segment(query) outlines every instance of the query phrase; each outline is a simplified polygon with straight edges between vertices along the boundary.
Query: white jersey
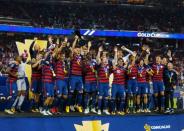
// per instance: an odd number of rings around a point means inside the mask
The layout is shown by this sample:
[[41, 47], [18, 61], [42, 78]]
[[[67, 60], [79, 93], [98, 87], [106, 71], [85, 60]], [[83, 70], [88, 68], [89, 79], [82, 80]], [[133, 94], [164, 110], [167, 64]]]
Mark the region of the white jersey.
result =
[[26, 63], [21, 62], [21, 64], [19, 64], [18, 71], [18, 78], [22, 77], [26, 77], [25, 70]]

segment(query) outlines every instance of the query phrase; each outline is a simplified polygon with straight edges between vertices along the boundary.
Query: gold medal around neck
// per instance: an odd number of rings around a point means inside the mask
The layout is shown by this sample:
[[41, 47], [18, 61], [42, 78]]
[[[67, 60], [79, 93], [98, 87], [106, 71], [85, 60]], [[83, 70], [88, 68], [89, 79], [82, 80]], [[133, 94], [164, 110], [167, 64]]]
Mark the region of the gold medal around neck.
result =
[[67, 72], [65, 68], [64, 69], [64, 73], [67, 74]]
[[140, 72], [139, 76], [142, 77], [142, 74]]
[[107, 79], [108, 77], [108, 73], [105, 73], [106, 77]]

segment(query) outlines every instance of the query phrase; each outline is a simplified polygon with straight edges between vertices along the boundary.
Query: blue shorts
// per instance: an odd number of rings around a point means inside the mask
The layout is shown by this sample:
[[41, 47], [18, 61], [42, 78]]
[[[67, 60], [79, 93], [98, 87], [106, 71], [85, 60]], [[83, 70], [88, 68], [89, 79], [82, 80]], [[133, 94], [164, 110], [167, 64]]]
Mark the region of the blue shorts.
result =
[[45, 97], [53, 97], [54, 95], [54, 84], [51, 82], [43, 82], [43, 92]]
[[124, 96], [124, 98], [126, 93], [125, 92], [125, 86], [120, 84], [112, 84], [111, 94], [111, 98], [114, 99], [115, 99], [117, 95], [120, 96]]
[[151, 87], [149, 82], [147, 82], [148, 94], [152, 94], [151, 91]]
[[128, 81], [127, 86], [128, 90], [128, 94], [137, 94], [138, 88], [137, 80], [135, 79], [131, 79], [129, 80]]
[[42, 93], [42, 83], [41, 79], [32, 79], [31, 86], [31, 91], [34, 93], [39, 93], [37, 94]]
[[148, 94], [148, 89], [146, 81], [145, 83], [138, 83], [138, 90], [137, 94], [139, 95], [144, 94]]
[[164, 83], [161, 81], [155, 81], [157, 82], [153, 82], [153, 89], [154, 93], [158, 93], [164, 91], [165, 90]]
[[84, 91], [88, 93], [95, 92], [97, 89], [97, 83], [95, 82], [86, 82], [84, 87]]
[[63, 80], [56, 80], [56, 91], [57, 95], [67, 95], [68, 94], [67, 81]]
[[14, 97], [18, 95], [18, 92], [17, 85], [16, 81], [12, 81], [14, 82], [7, 82], [7, 95], [9, 96], [13, 96]]
[[70, 78], [70, 86], [69, 90], [70, 92], [74, 92], [75, 90], [79, 91], [83, 91], [83, 85], [82, 76], [76, 76], [72, 75]]
[[98, 96], [107, 97], [110, 95], [109, 92], [109, 83], [99, 83], [98, 90]]
[[67, 77], [65, 77], [64, 80], [65, 81], [67, 85], [67, 89], [68, 89], [70, 84], [69, 83], [69, 78]]

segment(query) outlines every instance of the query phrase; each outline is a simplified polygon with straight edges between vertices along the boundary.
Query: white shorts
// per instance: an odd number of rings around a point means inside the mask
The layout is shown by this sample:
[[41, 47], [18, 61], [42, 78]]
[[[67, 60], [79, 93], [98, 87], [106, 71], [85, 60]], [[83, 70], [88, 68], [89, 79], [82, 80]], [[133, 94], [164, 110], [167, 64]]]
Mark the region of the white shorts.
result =
[[18, 91], [25, 91], [26, 89], [26, 83], [25, 79], [18, 79], [17, 81], [17, 85]]

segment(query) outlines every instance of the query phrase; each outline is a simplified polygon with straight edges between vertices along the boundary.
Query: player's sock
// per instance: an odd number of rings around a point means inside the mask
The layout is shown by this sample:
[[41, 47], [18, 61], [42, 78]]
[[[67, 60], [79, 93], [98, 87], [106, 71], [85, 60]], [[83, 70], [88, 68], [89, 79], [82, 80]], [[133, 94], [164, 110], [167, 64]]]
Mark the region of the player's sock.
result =
[[92, 103], [91, 104], [93, 109], [95, 107], [96, 101], [96, 93], [94, 93], [96, 92], [92, 93]]
[[80, 106], [81, 106], [82, 98], [82, 93], [78, 93], [77, 96], [77, 105]]
[[58, 107], [60, 103], [60, 98], [59, 97], [55, 97], [52, 104], [53, 107]]
[[104, 109], [107, 109], [108, 105], [108, 99], [104, 99], [103, 102], [104, 100]]
[[19, 96], [17, 96], [12, 106], [13, 107], [15, 107], [17, 103], [19, 100]]
[[148, 93], [148, 97], [147, 108], [148, 110], [150, 107], [151, 97]]
[[120, 109], [120, 111], [124, 111], [125, 105], [125, 98], [123, 96], [120, 101], [119, 111]]
[[64, 111], [65, 103], [65, 99], [64, 98], [60, 98], [59, 101], [59, 106], [58, 107], [62, 110], [60, 111]]
[[161, 96], [161, 107], [164, 108], [165, 106], [165, 96]]
[[89, 94], [86, 93], [85, 95], [84, 102], [84, 109], [86, 109], [88, 105], [89, 101]]
[[102, 109], [101, 108], [102, 103], [102, 99], [98, 99], [98, 110]]
[[19, 107], [21, 107], [24, 101], [25, 96], [23, 95], [21, 95], [19, 99], [18, 106]]
[[145, 103], [143, 105], [144, 110], [145, 109], [147, 109], [147, 105], [149, 104]]
[[155, 105], [155, 107], [158, 107], [158, 97], [154, 97]]
[[72, 101], [73, 93], [69, 93], [67, 101], [67, 106], [68, 106], [72, 105]]
[[115, 100], [113, 99], [112, 98], [111, 103], [112, 112], [115, 112], [115, 107], [116, 103], [115, 105]]

